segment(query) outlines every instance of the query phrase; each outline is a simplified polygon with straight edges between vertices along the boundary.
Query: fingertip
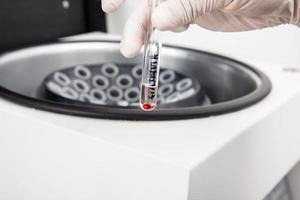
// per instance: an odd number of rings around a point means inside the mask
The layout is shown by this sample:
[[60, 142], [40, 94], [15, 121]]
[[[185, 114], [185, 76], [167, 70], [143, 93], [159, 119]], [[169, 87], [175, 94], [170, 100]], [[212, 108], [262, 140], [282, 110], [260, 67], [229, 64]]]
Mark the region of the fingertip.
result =
[[125, 47], [126, 48], [121, 47], [120, 50], [121, 53], [124, 57], [129, 58], [134, 58], [139, 54], [134, 51], [130, 50], [129, 50]]
[[127, 58], [133, 58], [137, 56], [140, 52], [140, 50], [142, 46], [141, 44], [133, 43], [135, 42], [130, 42], [123, 40], [122, 40], [120, 45], [121, 47], [120, 46], [120, 51], [123, 56]]
[[123, 4], [124, 0], [103, 0], [101, 4], [102, 10], [107, 13], [113, 12], [115, 11]]
[[189, 24], [186, 25], [177, 27], [171, 30], [173, 32], [178, 33], [186, 31], [189, 27]]
[[109, 13], [115, 11], [116, 10], [114, 6], [110, 3], [108, 3], [103, 5], [102, 4], [102, 9], [105, 13]]
[[127, 21], [125, 25], [123, 34], [123, 38], [121, 42], [120, 51], [122, 55], [128, 58], [132, 58], [137, 56], [139, 54], [143, 44], [145, 35], [146, 35], [146, 29], [145, 29], [147, 22], [147, 15], [145, 15], [145, 12], [147, 12], [148, 4], [147, 6], [147, 1], [142, 1], [140, 5], [134, 12]]

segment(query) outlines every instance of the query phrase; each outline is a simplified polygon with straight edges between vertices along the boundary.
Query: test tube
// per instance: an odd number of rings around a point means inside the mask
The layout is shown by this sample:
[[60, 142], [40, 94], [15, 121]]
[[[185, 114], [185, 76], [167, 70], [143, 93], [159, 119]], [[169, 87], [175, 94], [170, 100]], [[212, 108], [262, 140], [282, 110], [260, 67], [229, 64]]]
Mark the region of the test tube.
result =
[[147, 15], [149, 23], [147, 30], [147, 35], [145, 41], [143, 64], [141, 85], [140, 92], [140, 106], [143, 110], [148, 111], [154, 110], [156, 106], [157, 102], [158, 83], [160, 66], [159, 66], [161, 46], [162, 46], [159, 31], [152, 26], [151, 19], [152, 12], [158, 4], [160, 0], [148, 0], [148, 10]]

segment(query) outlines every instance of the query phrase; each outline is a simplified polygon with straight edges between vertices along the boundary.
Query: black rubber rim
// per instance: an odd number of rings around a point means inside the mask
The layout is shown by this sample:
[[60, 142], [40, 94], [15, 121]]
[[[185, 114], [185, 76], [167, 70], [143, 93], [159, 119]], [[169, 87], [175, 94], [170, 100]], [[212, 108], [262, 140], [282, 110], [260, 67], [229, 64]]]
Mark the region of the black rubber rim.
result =
[[[173, 120], [186, 119], [199, 118], [216, 115], [224, 114], [240, 110], [250, 106], [260, 101], [270, 93], [272, 87], [269, 78], [259, 70], [255, 68], [237, 60], [216, 54], [199, 50], [184, 47], [180, 47], [169, 45], [163, 45], [167, 47], [180, 49], [208, 55], [234, 62], [250, 70], [258, 76], [261, 80], [261, 86], [247, 95], [237, 99], [212, 105], [213, 106], [205, 106], [182, 108], [176, 108], [160, 109], [150, 112], [146, 112], [138, 109], [115, 107], [87, 105], [83, 106], [77, 105], [65, 104], [39, 99], [28, 97], [11, 91], [1, 86], [0, 87], [0, 96], [15, 103], [37, 109], [47, 111], [69, 115], [96, 118], [132, 120]], [[103, 40], [97, 40], [95, 41], [74, 41], [68, 42], [50, 43], [51, 45], [68, 43], [97, 42], [114, 43], [118, 43], [121, 41]], [[43, 46], [42, 44], [37, 46]], [[7, 52], [3, 54], [10, 53]]]

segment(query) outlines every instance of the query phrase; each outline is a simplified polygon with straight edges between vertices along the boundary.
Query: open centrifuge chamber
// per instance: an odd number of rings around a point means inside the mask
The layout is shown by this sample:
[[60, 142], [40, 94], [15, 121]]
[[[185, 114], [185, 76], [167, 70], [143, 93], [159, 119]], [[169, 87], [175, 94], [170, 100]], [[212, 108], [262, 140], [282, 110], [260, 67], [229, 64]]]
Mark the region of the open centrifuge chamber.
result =
[[0, 58], [0, 95], [15, 102], [39, 109], [73, 115], [115, 119], [152, 120], [192, 118], [216, 115], [235, 111], [254, 104], [266, 96], [271, 91], [271, 84], [268, 78], [259, 70], [238, 61], [221, 56], [191, 49], [171, 46], [164, 46], [161, 67], [158, 109], [152, 112], [145, 112], [140, 109], [138, 103], [141, 68], [141, 56], [134, 59], [125, 59], [119, 52], [119, 41], [95, 41], [93, 42], [66, 42], [42, 45], [23, 49], [4, 54]]

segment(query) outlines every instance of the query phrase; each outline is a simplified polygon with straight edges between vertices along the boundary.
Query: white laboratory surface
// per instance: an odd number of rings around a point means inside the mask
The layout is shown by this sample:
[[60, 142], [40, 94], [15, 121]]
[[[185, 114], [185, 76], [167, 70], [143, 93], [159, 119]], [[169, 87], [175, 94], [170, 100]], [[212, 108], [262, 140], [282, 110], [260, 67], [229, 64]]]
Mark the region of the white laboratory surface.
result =
[[[76, 117], [36, 110], [22, 106], [0, 99], [0, 118], [1, 122], [0, 141], [0, 200], [39, 200], [43, 199], [54, 200], [97, 200], [101, 199], [112, 200], [262, 200], [270, 191], [292, 168], [300, 160], [300, 125], [299, 121], [300, 105], [300, 72], [285, 65], [262, 62], [245, 58], [241, 60], [261, 70], [272, 80], [272, 91], [265, 99], [250, 107], [233, 113], [196, 119], [171, 121], [142, 121], [110, 120]], [[92, 33], [78, 38], [108, 38], [102, 34]]]

